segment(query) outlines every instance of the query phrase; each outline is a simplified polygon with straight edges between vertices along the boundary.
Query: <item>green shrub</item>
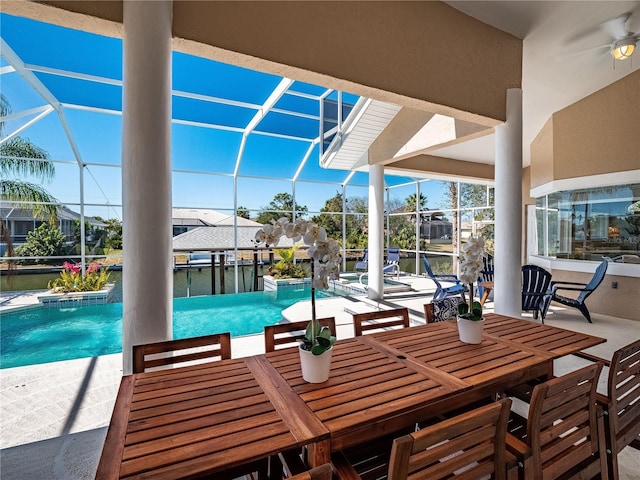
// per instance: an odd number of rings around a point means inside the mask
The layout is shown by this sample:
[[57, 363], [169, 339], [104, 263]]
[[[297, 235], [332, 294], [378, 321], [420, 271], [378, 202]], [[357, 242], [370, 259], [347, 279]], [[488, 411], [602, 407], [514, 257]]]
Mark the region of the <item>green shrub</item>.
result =
[[103, 267], [97, 263], [91, 263], [87, 268], [83, 277], [80, 266], [76, 264], [65, 262], [59, 278], [49, 282], [48, 288], [52, 289], [54, 293], [79, 292], [96, 291], [100, 290], [107, 283], [110, 273], [107, 267]]
[[[29, 232], [24, 244], [16, 248], [16, 256], [31, 257], [63, 256], [67, 253], [64, 246], [65, 236], [57, 225], [52, 225], [45, 222], [38, 226], [36, 229]], [[22, 264], [30, 264], [41, 263], [41, 261], [27, 259], [19, 261]]]

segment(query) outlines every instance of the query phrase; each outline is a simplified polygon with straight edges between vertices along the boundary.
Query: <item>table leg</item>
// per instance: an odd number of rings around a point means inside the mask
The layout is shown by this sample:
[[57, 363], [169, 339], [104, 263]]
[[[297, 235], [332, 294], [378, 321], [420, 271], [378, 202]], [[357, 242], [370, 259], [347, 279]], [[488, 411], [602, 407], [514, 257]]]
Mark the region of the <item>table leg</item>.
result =
[[308, 456], [309, 468], [314, 468], [324, 464], [330, 462], [330, 440], [328, 439], [309, 444], [307, 447], [308, 449]]

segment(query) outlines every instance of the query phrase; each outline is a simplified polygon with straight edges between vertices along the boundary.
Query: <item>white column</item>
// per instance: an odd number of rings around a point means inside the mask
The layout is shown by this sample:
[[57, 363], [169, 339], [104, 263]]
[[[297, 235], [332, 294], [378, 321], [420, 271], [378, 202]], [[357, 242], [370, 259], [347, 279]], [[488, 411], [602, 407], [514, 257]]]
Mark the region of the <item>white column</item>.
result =
[[368, 202], [369, 207], [368, 218], [368, 298], [377, 301], [383, 299], [383, 273], [382, 275], [384, 252], [384, 167], [379, 165], [369, 165], [369, 180]]
[[132, 372], [132, 345], [172, 339], [172, 259], [171, 200], [171, 53], [172, 1], [143, 1], [125, 0], [123, 7], [123, 70], [122, 172], [123, 220], [123, 374]]
[[522, 203], [522, 90], [510, 88], [507, 92], [507, 102], [506, 123], [497, 127], [495, 131], [495, 252], [495, 283], [494, 296], [496, 313], [517, 317], [521, 317], [521, 275]]

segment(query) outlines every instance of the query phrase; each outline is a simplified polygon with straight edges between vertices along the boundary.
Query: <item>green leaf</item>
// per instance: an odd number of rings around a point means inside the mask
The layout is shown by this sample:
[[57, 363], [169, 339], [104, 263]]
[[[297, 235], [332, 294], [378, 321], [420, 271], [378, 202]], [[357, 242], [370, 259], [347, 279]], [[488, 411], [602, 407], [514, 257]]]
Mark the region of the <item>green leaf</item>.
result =
[[312, 354], [316, 355], [320, 355], [322, 354], [330, 348], [331, 347], [326, 347], [319, 345], [314, 345], [311, 350]]

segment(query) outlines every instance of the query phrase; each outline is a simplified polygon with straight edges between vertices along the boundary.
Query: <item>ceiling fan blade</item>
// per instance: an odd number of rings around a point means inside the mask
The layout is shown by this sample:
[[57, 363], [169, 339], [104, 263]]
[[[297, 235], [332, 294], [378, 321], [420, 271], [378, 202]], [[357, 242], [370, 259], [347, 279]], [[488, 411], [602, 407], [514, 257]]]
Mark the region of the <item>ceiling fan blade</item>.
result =
[[600, 51], [603, 55], [611, 50], [611, 44], [604, 44], [602, 45], [596, 46], [584, 49], [576, 50], [572, 51], [556, 56], [556, 60], [560, 61], [569, 59], [589, 53], [594, 52]]
[[633, 12], [628, 20], [627, 19], [626, 25], [628, 29], [631, 33], [635, 33], [636, 35], [640, 34], [640, 7]]
[[628, 12], [617, 17], [611, 20], [605, 22], [601, 24], [601, 28], [611, 36], [614, 40], [618, 40], [627, 36], [628, 32], [626, 27], [626, 23], [632, 13]]

